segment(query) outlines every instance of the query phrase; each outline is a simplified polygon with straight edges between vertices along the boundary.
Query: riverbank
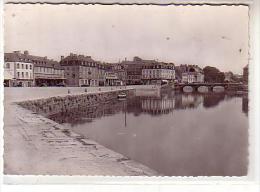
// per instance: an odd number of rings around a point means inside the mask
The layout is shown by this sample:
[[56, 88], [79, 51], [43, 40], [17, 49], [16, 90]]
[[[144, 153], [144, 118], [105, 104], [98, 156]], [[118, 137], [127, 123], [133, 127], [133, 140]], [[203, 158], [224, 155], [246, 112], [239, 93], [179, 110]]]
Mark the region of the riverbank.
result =
[[[72, 132], [61, 125], [51, 120], [15, 104], [15, 102], [21, 102], [26, 100], [45, 99], [52, 97], [57, 97], [62, 98], [68, 96], [68, 88], [8, 88], [5, 91], [5, 97], [4, 106], [5, 110], [4, 121], [4, 173], [12, 175], [87, 175], [129, 176], [136, 175], [158, 175], [156, 172], [145, 166], [129, 159], [120, 154], [110, 150], [90, 139], [81, 136]], [[70, 95], [85, 95], [98, 93], [115, 91], [124, 89], [123, 87], [111, 88], [107, 87], [102, 89], [96, 88], [88, 88], [87, 91], [83, 88], [70, 88]], [[129, 90], [134, 87], [128, 87]]]

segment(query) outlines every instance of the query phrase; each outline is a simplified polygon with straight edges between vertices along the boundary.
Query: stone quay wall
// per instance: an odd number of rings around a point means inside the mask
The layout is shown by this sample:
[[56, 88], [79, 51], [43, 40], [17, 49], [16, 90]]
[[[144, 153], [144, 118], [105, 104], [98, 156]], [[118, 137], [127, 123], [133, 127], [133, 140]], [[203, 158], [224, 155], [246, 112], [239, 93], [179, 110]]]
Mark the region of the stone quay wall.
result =
[[86, 108], [95, 106], [103, 104], [115, 99], [117, 99], [118, 95], [118, 94], [123, 92], [126, 93], [127, 97], [129, 97], [134, 96], [135, 92], [135, 90], [133, 89], [124, 90], [124, 91], [120, 90], [103, 92], [91, 93], [85, 93], [76, 95], [58, 96], [40, 99], [17, 102], [15, 103], [17, 104], [36, 113], [41, 114], [45, 116], [53, 115], [54, 114], [63, 112], [64, 113], [69, 112], [69, 110], [74, 109]]

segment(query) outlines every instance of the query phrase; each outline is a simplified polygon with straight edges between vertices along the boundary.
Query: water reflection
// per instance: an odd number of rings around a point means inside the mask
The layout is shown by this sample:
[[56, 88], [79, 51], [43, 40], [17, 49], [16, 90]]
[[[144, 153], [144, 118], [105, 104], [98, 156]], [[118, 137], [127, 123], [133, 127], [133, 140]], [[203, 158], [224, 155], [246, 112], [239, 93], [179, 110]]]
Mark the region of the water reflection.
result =
[[212, 93], [212, 94], [205, 95], [204, 98], [203, 106], [206, 108], [208, 108], [216, 106], [220, 103], [219, 102], [223, 101], [225, 98], [225, 94], [216, 94]]
[[246, 96], [237, 96], [236, 94], [218, 93], [196, 94], [184, 94], [172, 92], [168, 92], [153, 96], [144, 96], [140, 95], [123, 101], [115, 100], [108, 103], [92, 107], [85, 107], [83, 102], [80, 108], [70, 109], [66, 112], [54, 114], [48, 117], [69, 127], [74, 131], [93, 139], [105, 146], [132, 159], [142, 163], [164, 175], [175, 176], [241, 176], [247, 174], [248, 154], [248, 100]]
[[242, 110], [247, 116], [248, 114], [248, 107], [249, 109], [248, 104], [248, 96], [243, 96], [242, 101]]
[[[67, 108], [62, 112], [53, 114], [53, 112], [57, 112], [54, 105], [52, 108], [53, 111], [48, 111], [51, 115], [47, 116], [51, 119], [57, 122], [62, 123], [71, 123], [72, 125], [85, 123], [90, 122], [103, 116], [107, 116], [122, 112], [132, 113], [136, 116], [138, 116], [142, 113], [146, 113], [154, 116], [159, 115], [168, 114], [174, 110], [197, 109], [201, 104], [205, 108], [210, 108], [215, 107], [222, 101], [231, 99], [238, 96], [237, 95], [221, 93], [194, 94], [190, 93], [179, 93], [170, 92], [155, 96], [139, 96], [126, 100], [113, 100], [107, 103], [103, 103], [99, 105], [95, 106], [85, 107], [84, 103], [81, 103], [80, 107], [76, 108]], [[248, 112], [248, 97], [242, 96], [242, 110], [246, 115]]]
[[118, 102], [118, 100], [113, 100], [108, 103], [103, 103], [99, 105], [93, 106], [84, 107], [84, 103], [81, 103], [81, 107], [75, 108], [69, 108], [65, 110], [62, 112], [50, 115], [47, 117], [59, 123], [70, 123], [71, 125], [84, 124], [90, 122], [91, 122], [96, 119], [99, 119], [104, 116], [110, 116], [119, 112], [123, 110], [124, 108], [124, 103], [122, 102]]

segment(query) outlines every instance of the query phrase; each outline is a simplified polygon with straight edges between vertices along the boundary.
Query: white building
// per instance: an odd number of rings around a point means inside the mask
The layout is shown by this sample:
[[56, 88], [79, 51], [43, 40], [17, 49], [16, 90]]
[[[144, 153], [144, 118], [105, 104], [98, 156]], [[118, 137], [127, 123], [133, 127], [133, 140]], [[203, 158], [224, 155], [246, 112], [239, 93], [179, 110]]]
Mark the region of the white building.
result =
[[5, 81], [5, 85], [8, 86], [20, 86], [29, 87], [34, 85], [33, 65], [32, 60], [27, 57], [28, 53], [26, 50], [23, 55], [18, 51], [16, 51], [12, 53], [5, 53], [4, 59], [5, 63], [4, 65]]
[[[203, 83], [204, 81], [204, 77], [203, 70], [197, 66], [193, 65], [187, 65], [185, 69], [186, 70], [181, 73], [182, 84], [183, 83]], [[184, 68], [183, 65], [182, 68]]]
[[174, 81], [175, 77], [174, 63], [166, 63], [152, 62], [154, 63], [149, 63], [145, 64], [142, 70], [142, 80], [144, 83], [145, 84], [161, 84], [164, 82], [170, 82]]

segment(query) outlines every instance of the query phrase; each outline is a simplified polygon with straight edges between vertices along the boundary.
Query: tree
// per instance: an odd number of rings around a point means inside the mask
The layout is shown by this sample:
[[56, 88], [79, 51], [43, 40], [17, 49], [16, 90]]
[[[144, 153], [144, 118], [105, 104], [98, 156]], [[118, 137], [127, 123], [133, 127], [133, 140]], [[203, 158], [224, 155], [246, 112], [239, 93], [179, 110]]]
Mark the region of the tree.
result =
[[218, 70], [217, 68], [209, 66], [206, 66], [203, 70], [204, 74], [204, 78], [205, 82], [212, 83], [223, 83], [225, 79], [225, 77], [224, 73]]

